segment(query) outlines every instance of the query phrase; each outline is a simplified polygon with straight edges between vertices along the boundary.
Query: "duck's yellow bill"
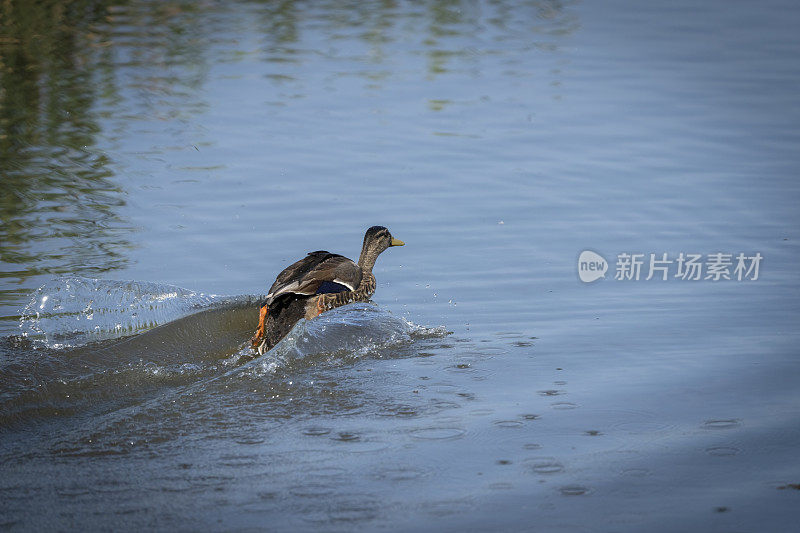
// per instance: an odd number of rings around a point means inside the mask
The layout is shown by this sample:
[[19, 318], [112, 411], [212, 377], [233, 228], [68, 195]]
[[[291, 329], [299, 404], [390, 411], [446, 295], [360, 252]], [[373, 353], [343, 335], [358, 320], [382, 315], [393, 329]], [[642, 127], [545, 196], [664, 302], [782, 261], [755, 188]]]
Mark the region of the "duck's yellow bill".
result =
[[394, 238], [392, 238], [392, 242], [391, 240], [390, 246], [402, 246], [406, 244], [401, 240]]

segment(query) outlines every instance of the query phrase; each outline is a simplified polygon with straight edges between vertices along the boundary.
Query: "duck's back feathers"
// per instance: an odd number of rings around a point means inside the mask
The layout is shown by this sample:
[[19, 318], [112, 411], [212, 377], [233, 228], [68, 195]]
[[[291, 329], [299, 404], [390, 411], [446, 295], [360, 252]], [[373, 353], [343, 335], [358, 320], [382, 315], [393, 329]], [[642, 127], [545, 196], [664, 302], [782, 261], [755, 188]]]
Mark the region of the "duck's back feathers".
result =
[[361, 267], [348, 258], [325, 251], [315, 251], [285, 269], [280, 273], [272, 286], [266, 299], [266, 304], [270, 305], [279, 296], [289, 293], [306, 296], [327, 293], [335, 293], [345, 291], [353, 291], [360, 285], [363, 273]]

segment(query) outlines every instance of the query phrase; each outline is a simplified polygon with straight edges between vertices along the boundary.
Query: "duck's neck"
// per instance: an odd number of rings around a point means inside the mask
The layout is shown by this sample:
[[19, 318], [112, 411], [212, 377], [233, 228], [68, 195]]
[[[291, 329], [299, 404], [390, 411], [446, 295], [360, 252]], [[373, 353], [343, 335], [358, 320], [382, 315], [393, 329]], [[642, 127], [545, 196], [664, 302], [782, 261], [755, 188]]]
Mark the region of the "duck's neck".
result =
[[372, 248], [364, 246], [362, 249], [358, 262], [358, 264], [362, 269], [362, 271], [371, 273], [380, 252]]

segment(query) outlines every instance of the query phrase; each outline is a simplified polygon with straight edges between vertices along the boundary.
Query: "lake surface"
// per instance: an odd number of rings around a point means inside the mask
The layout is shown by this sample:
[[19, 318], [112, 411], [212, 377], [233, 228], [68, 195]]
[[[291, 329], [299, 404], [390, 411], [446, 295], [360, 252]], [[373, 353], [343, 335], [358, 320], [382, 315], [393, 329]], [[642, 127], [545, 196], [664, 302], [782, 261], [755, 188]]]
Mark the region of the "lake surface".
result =
[[[501, 2], [141, 2], [5, 3], [0, 8], [0, 526], [9, 530], [297, 530], [773, 531], [793, 529], [800, 518], [800, 275], [800, 128], [800, 6], [793, 2]], [[278, 347], [258, 358], [246, 344], [256, 325], [258, 301], [280, 270], [313, 249], [357, 257], [366, 227], [386, 225], [407, 246], [388, 250], [377, 261], [374, 303], [346, 306], [299, 325]], [[581, 282], [578, 258], [588, 250], [606, 265], [605, 279]], [[690, 254], [699, 255], [700, 279], [680, 275]], [[633, 255], [642, 263], [639, 279], [624, 264]]]

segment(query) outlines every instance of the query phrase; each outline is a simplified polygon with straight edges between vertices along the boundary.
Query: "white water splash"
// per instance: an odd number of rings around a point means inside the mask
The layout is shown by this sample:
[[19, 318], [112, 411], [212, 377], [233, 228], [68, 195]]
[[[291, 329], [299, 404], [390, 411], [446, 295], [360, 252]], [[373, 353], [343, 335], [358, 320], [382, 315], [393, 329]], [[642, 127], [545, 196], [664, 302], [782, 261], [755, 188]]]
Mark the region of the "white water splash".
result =
[[64, 348], [77, 346], [89, 342], [134, 334], [181, 317], [208, 306], [220, 300], [217, 296], [207, 295], [170, 285], [135, 281], [118, 281], [71, 277], [54, 279], [34, 291], [31, 300], [22, 311], [19, 326], [22, 335], [42, 342], [49, 348]]
[[[450, 334], [445, 327], [430, 328], [418, 325], [372, 303], [355, 303], [326, 312], [312, 320], [300, 320], [287, 336], [280, 341], [272, 350], [248, 364], [244, 375], [259, 376], [271, 375], [277, 370], [291, 363], [301, 364], [323, 359], [340, 362], [365, 357], [381, 357], [386, 353], [393, 353], [405, 345], [410, 345], [415, 339], [441, 338]], [[250, 349], [244, 348], [241, 355]]]

